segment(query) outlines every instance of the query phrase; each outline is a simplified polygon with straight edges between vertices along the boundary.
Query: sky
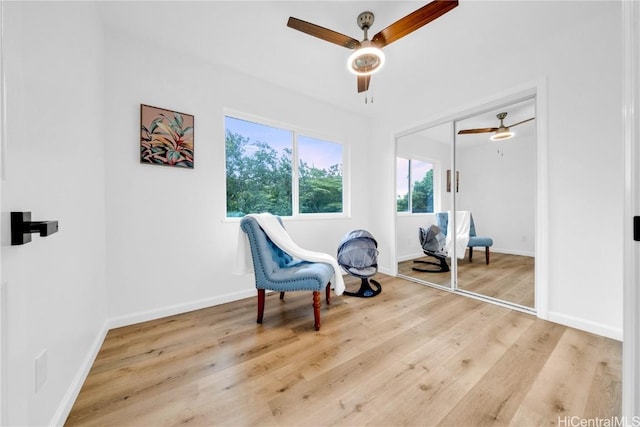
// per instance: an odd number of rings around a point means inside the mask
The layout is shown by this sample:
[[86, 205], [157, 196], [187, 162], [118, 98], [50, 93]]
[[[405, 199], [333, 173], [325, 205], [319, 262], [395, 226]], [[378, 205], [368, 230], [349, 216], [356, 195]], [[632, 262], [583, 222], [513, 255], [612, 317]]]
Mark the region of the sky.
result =
[[[396, 192], [397, 196], [402, 196], [408, 193], [407, 183], [408, 173], [408, 160], [399, 157], [397, 158], [396, 177]], [[413, 159], [411, 160], [412, 168], [412, 173], [411, 175], [413, 183], [421, 181], [425, 176], [427, 172], [433, 168], [433, 164]]]
[[[237, 133], [250, 140], [250, 142], [266, 142], [280, 153], [286, 148], [292, 149], [293, 132], [289, 130], [261, 124], [226, 116], [225, 119], [225, 128], [233, 133]], [[342, 144], [330, 142], [302, 135], [298, 135], [298, 145], [299, 158], [311, 166], [321, 169], [328, 169], [329, 167], [338, 163], [342, 165]]]

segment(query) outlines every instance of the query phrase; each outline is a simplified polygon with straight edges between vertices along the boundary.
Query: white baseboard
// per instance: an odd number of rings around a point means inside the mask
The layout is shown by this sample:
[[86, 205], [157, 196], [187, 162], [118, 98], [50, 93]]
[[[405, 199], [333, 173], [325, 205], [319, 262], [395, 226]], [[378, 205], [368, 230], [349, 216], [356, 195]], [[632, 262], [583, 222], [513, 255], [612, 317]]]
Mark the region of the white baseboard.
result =
[[[507, 249], [497, 248], [493, 248], [492, 246], [491, 251], [493, 253], [497, 253], [515, 255], [522, 256], [535, 257], [535, 252], [533, 251], [526, 251]], [[481, 249], [483, 248], [478, 248]]]
[[556, 312], [549, 312], [546, 319], [553, 322], [578, 329], [595, 334], [607, 337], [615, 340], [622, 341], [623, 337], [623, 330], [618, 328], [613, 328], [603, 324], [572, 316]]
[[[499, 248], [495, 248], [491, 247], [491, 253], [509, 254], [512, 255], [535, 257], [535, 252], [507, 249]], [[418, 258], [424, 257], [425, 255], [423, 252], [407, 255], [399, 256], [398, 262], [402, 262]], [[480, 250], [484, 251], [484, 249], [480, 247], [476, 247], [476, 254]]]
[[391, 276], [395, 275], [396, 274], [389, 269], [385, 267], [379, 267], [378, 270], [379, 273]]
[[96, 337], [69, 387], [49, 424], [51, 426], [63, 426], [76, 400], [103, 343], [109, 329], [106, 321]]
[[427, 256], [422, 252], [420, 252], [418, 253], [407, 255], [401, 256], [398, 258], [398, 262], [402, 262], [419, 258]]
[[168, 306], [109, 319], [108, 322], [109, 329], [121, 327], [174, 315], [235, 301], [245, 298], [257, 295], [254, 287], [246, 290], [238, 291], [210, 298], [179, 304]]
[[183, 304], [178, 304], [161, 308], [119, 317], [106, 320], [103, 326], [96, 336], [94, 341], [77, 372], [71, 384], [56, 411], [49, 425], [54, 426], [63, 426], [77, 398], [104, 341], [109, 330], [119, 327], [156, 319], [229, 302], [257, 295], [254, 288], [240, 291], [219, 296]]
[[[97, 335], [85, 358], [53, 417], [49, 426], [62, 426], [65, 422], [97, 356], [107, 334], [110, 329], [156, 319], [208, 307], [222, 304], [249, 297], [255, 296], [255, 289], [248, 289], [215, 297], [161, 308], [124, 316], [107, 320]], [[549, 312], [547, 320], [617, 340], [622, 342], [623, 331], [618, 329], [583, 319], [555, 312]], [[385, 268], [378, 270], [384, 274], [390, 274]]]

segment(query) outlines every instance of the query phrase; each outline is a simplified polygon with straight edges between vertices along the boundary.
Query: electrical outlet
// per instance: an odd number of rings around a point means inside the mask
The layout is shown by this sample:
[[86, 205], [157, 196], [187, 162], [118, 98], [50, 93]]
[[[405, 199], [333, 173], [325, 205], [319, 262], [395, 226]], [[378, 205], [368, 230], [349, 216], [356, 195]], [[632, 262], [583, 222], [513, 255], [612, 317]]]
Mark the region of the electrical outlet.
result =
[[47, 350], [45, 349], [36, 357], [35, 362], [35, 392], [37, 393], [42, 387], [46, 381], [47, 377]]

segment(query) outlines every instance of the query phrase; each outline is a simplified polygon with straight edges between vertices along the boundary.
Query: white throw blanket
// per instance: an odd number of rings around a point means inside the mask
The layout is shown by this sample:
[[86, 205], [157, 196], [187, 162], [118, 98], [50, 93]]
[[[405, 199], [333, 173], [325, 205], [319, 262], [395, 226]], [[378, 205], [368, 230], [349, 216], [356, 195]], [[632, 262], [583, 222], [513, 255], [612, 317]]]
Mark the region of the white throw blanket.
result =
[[[333, 267], [334, 273], [332, 281], [336, 295], [340, 295], [344, 292], [345, 287], [340, 267], [335, 258], [325, 253], [311, 251], [301, 248], [294, 242], [286, 231], [279, 222], [276, 216], [268, 213], [252, 214], [246, 215], [255, 219], [273, 243], [285, 252], [296, 259], [311, 262], [321, 262], [329, 264]], [[246, 233], [240, 227], [238, 238], [238, 242], [234, 272], [236, 274], [246, 274], [252, 272], [252, 266], [250, 248]]]
[[449, 219], [447, 228], [446, 249], [449, 257], [453, 257], [453, 253], [452, 236], [455, 236], [455, 245], [457, 258], [462, 259], [464, 258], [467, 245], [469, 241], [470, 221], [470, 211], [456, 211], [456, 231], [454, 235], [452, 228], [453, 221], [452, 220], [451, 212], [449, 210], [448, 215]]

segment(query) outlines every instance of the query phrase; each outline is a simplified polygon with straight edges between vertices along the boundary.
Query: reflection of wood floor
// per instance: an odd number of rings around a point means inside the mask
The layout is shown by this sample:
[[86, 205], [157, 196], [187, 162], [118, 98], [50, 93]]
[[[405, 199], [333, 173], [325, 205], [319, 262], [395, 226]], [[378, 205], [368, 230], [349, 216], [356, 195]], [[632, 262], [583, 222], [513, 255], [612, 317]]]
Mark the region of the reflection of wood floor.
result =
[[[331, 305], [321, 304], [322, 325], [319, 332], [314, 331], [310, 292], [289, 292], [281, 302], [277, 293], [266, 296], [264, 324], [256, 325], [256, 297], [134, 325], [110, 330], [67, 420], [66, 426], [320, 426], [474, 426], [528, 426], [577, 425], [571, 421], [593, 419], [609, 420], [621, 416], [621, 343], [540, 319], [524, 313], [392, 277], [377, 274], [384, 291], [374, 298], [332, 297]], [[348, 282], [347, 288], [357, 290], [359, 284]]]
[[[529, 307], [534, 308], [534, 288], [535, 284], [534, 273], [534, 258], [530, 257], [496, 253], [492, 253], [489, 266], [485, 264], [484, 251], [476, 250], [474, 254], [474, 261], [470, 263], [467, 256], [462, 260], [458, 260], [458, 287], [464, 290]], [[426, 273], [413, 271], [412, 267], [421, 265], [411, 260], [399, 263], [398, 273], [444, 286], [450, 286], [450, 273]], [[420, 260], [435, 261], [433, 257], [424, 257]]]

